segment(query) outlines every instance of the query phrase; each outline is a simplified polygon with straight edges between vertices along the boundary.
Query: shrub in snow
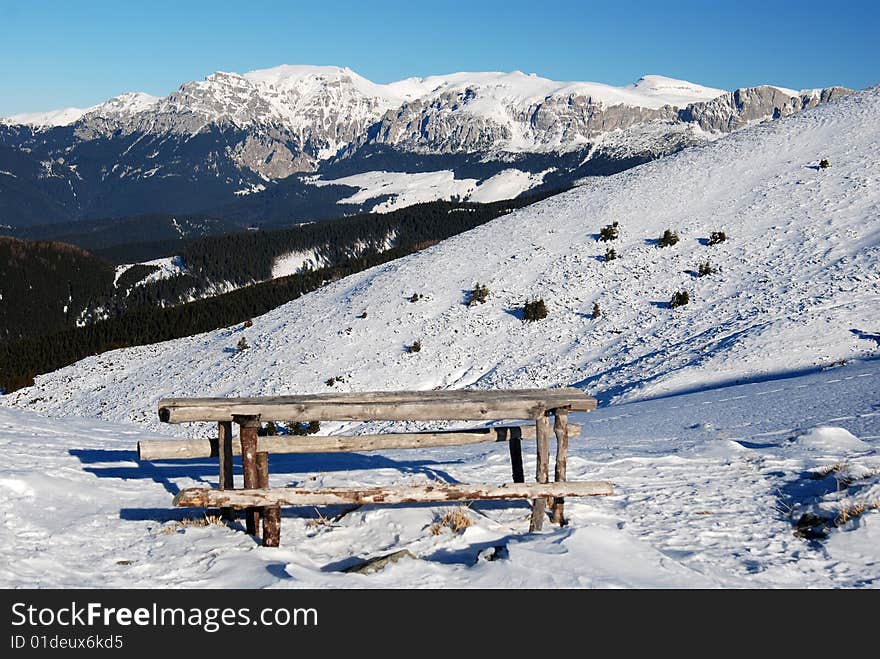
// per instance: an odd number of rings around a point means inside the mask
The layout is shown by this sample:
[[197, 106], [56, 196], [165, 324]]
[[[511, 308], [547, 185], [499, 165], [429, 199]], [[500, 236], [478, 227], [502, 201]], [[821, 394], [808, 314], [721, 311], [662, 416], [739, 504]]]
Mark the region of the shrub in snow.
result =
[[699, 277], [704, 277], [716, 273], [717, 271], [711, 264], [711, 263], [707, 261], [699, 264], [698, 269], [698, 273]]
[[830, 162], [826, 159], [822, 159], [819, 164], [819, 168], [824, 169], [830, 167]]
[[470, 292], [470, 296], [468, 306], [472, 306], [476, 304], [481, 304], [486, 302], [489, 292], [489, 288], [476, 282], [473, 290]]
[[363, 319], [367, 318], [367, 312], [365, 309], [358, 317], [358, 318]]
[[685, 290], [674, 293], [670, 301], [670, 308], [676, 308], [685, 305], [689, 304], [689, 293]]
[[599, 305], [597, 301], [593, 306], [592, 313], [592, 318], [595, 319], [599, 318], [602, 314], [602, 313]]
[[524, 320], [529, 321], [537, 321], [546, 318], [548, 314], [546, 306], [542, 298], [531, 301], [527, 301], [524, 306]]
[[617, 257], [616, 251], [612, 248], [608, 248], [604, 255], [604, 261], [608, 262], [616, 259]]
[[241, 337], [236, 346], [239, 351], [242, 351], [249, 348], [249, 346], [245, 338]]
[[666, 247], [675, 245], [679, 240], [679, 236], [674, 232], [667, 228], [658, 240], [658, 247]]
[[410, 302], [416, 302], [420, 300], [422, 296], [418, 293], [414, 293], [409, 299]]
[[600, 241], [606, 242], [617, 239], [619, 236], [619, 223], [615, 220], [612, 224], [604, 226], [600, 231], [599, 238]]
[[317, 433], [320, 429], [320, 421], [311, 421], [307, 423], [297, 421], [287, 422], [286, 427], [288, 433], [292, 435], [303, 436]]
[[406, 353], [416, 353], [421, 351], [421, 345], [420, 340], [416, 340], [413, 344], [406, 346]]
[[727, 239], [725, 232], [721, 231], [715, 231], [710, 234], [708, 242], [710, 246], [716, 245], [726, 241]]
[[263, 436], [274, 436], [278, 435], [278, 430], [275, 422], [269, 422], [265, 424], [262, 424], [258, 430], [258, 435]]

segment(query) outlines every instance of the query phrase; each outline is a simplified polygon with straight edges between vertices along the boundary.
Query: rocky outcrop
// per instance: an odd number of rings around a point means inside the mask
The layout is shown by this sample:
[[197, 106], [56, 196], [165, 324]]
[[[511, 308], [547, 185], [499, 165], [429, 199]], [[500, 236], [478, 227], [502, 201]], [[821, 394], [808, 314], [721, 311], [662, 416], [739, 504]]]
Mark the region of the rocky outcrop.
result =
[[[681, 108], [669, 105], [653, 108], [619, 104], [611, 105], [584, 95], [550, 96], [534, 104], [497, 106], [492, 113], [470, 111], [469, 106], [482, 104], [481, 90], [473, 88], [454, 94], [448, 93], [432, 99], [419, 99], [385, 115], [350, 151], [364, 144], [388, 144], [401, 149], [428, 153], [554, 151], [564, 152], [581, 148], [606, 134], [635, 129], [633, 133], [645, 134], [640, 128], [646, 124], [662, 122], [675, 134], [675, 124], [693, 125], [709, 133], [729, 133], [756, 121], [783, 117], [849, 93], [847, 89], [836, 87], [800, 93], [790, 93], [771, 86], [737, 89], [712, 100], [693, 103]], [[666, 141], [665, 135], [656, 134], [660, 142]]]
[[679, 112], [678, 117], [680, 121], [696, 124], [705, 131], [727, 133], [745, 126], [755, 121], [784, 117], [851, 93], [851, 90], [841, 87], [833, 87], [800, 93], [792, 93], [770, 85], [750, 88], [740, 89], [707, 102], [690, 105]]

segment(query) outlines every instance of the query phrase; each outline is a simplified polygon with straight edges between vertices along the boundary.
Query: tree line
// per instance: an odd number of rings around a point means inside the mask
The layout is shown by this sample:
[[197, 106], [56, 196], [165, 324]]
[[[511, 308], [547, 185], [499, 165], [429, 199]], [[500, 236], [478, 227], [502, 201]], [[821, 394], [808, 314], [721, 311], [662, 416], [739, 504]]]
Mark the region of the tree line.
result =
[[[384, 215], [366, 215], [319, 225], [309, 225], [281, 231], [247, 233], [200, 239], [183, 250], [188, 274], [133, 288], [126, 299], [115, 298], [112, 317], [79, 327], [70, 327], [48, 334], [0, 342], [0, 387], [8, 392], [32, 384], [34, 376], [61, 368], [85, 357], [118, 348], [149, 344], [230, 326], [262, 314], [334, 280], [401, 257], [456, 234], [474, 228], [517, 207], [536, 201], [532, 198], [491, 204], [428, 203]], [[304, 270], [289, 276], [260, 282], [220, 295], [178, 305], [182, 297], [222, 280], [241, 284], [269, 277], [276, 256], [295, 250], [319, 247], [327, 248], [328, 266]], [[379, 246], [393, 230], [394, 247]], [[346, 246], [369, 245], [354, 255]]]

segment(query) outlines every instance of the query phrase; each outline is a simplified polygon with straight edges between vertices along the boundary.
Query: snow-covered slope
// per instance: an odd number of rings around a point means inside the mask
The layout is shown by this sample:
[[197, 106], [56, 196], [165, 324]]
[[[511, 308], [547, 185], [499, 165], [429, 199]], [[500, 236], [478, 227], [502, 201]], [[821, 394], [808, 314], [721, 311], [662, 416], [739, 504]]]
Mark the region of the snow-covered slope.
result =
[[437, 200], [457, 200], [484, 203], [516, 198], [520, 194], [541, 184], [552, 168], [542, 172], [532, 173], [509, 167], [482, 181], [470, 178], [458, 179], [453, 170], [411, 173], [378, 170], [336, 179], [324, 180], [317, 177], [306, 179], [309, 184], [319, 187], [327, 185], [340, 185], [359, 188], [359, 192], [339, 200], [337, 204], [364, 204], [374, 199], [383, 198], [383, 200], [369, 208], [370, 212], [388, 212], [419, 203]]
[[[324, 391], [327, 378], [342, 375], [351, 389], [576, 385], [600, 396], [604, 402], [626, 400], [875, 354], [880, 280], [877, 181], [880, 173], [880, 94], [876, 88], [781, 121], [754, 127], [724, 140], [594, 182], [516, 212], [408, 258], [346, 278], [258, 318], [250, 329], [231, 328], [180, 340], [101, 355], [38, 379], [36, 386], [3, 400], [54, 414], [94, 414], [117, 420], [153, 420], [153, 404], [163, 395], [269, 394], [286, 391]], [[546, 300], [550, 317], [534, 324], [520, 321], [522, 303], [537, 296]], [[486, 304], [468, 308], [463, 302], [476, 281], [492, 291]], [[595, 240], [601, 226], [619, 221], [621, 238], [609, 245]], [[670, 248], [658, 248], [654, 240], [667, 228], [677, 231], [682, 241]], [[687, 289], [692, 303], [679, 309], [667, 308], [671, 295]], [[721, 272], [707, 277], [694, 276], [699, 264], [708, 261]], [[725, 231], [728, 241], [712, 247], [703, 244], [713, 231]], [[229, 350], [243, 333], [252, 349], [240, 353]], [[422, 352], [408, 355], [403, 346], [419, 338]], [[600, 257], [612, 245], [620, 258], [607, 263]], [[596, 321], [589, 316], [597, 301], [604, 315]], [[418, 303], [407, 301], [414, 291], [424, 296]], [[817, 168], [822, 157], [831, 161], [828, 169]]]
[[[510, 214], [417, 254], [338, 281], [241, 326], [160, 344], [109, 352], [39, 378], [35, 386], [0, 398], [0, 486], [13, 504], [2, 530], [2, 585], [297, 586], [854, 587], [877, 586], [880, 413], [876, 396], [880, 359], [880, 88], [875, 88], [589, 184]], [[213, 433], [208, 424], [168, 427], [157, 423], [155, 402], [162, 396], [242, 395], [328, 391], [326, 379], [340, 375], [337, 390], [575, 385], [600, 398], [600, 410], [571, 419], [585, 427], [569, 458], [569, 478], [609, 478], [617, 490], [612, 498], [566, 502], [571, 525], [526, 536], [528, 510], [524, 505], [471, 507], [473, 526], [461, 534], [429, 531], [446, 507], [361, 508], [335, 522], [285, 518], [281, 550], [261, 549], [242, 533], [215, 526], [175, 531], [173, 520], [189, 513], [166, 509], [178, 488], [216, 479], [214, 463], [137, 465], [133, 447], [146, 432], [188, 435]], [[423, 451], [272, 459], [272, 484], [336, 485], [441, 480], [502, 482], [509, 478], [506, 446], [488, 445]], [[416, 556], [368, 577], [337, 572], [362, 557], [379, 555], [406, 548]], [[550, 316], [532, 324], [520, 320], [521, 303], [538, 296], [546, 301]], [[826, 520], [799, 533], [828, 535], [816, 543], [793, 534], [804, 512]], [[478, 281], [491, 290], [487, 303], [468, 307], [466, 292]], [[594, 239], [601, 227], [617, 221], [622, 235], [610, 245]], [[661, 250], [653, 241], [667, 228], [678, 231], [680, 243]], [[689, 291], [691, 304], [671, 310], [666, 303], [679, 290]], [[729, 240], [713, 247], [703, 244], [712, 231], [725, 231]], [[721, 272], [700, 278], [691, 273], [706, 260]], [[620, 258], [606, 263], [601, 257], [612, 245]], [[403, 349], [416, 338], [423, 344], [418, 354]], [[112, 526], [97, 538], [88, 525]], [[343, 426], [323, 423], [321, 432], [339, 432]], [[233, 349], [242, 336], [251, 347]], [[597, 301], [603, 316], [590, 317]]]
[[70, 107], [62, 109], [42, 112], [24, 113], [8, 116], [10, 117], [0, 118], [0, 123], [12, 125], [26, 125], [40, 128], [62, 126], [69, 125], [77, 121], [94, 108], [82, 108]]
[[[529, 508], [525, 502], [477, 502], [464, 511], [473, 524], [460, 533], [430, 527], [456, 506], [364, 506], [333, 521], [341, 508], [285, 510], [280, 549], [261, 548], [238, 527], [181, 525], [179, 519], [200, 520], [200, 511], [170, 508], [172, 495], [182, 488], [216, 483], [216, 461], [137, 463], [135, 447], [147, 434], [139, 427], [78, 418], [57, 419], [0, 407], [0, 492], [7, 506], [0, 532], [0, 587], [221, 588], [414, 587], [787, 588], [876, 587], [880, 581], [880, 512], [873, 510], [852, 518], [860, 503], [880, 501], [880, 412], [876, 409], [880, 360], [800, 376], [608, 407], [571, 418], [584, 426], [583, 437], [571, 439], [568, 468], [569, 479], [610, 479], [615, 486], [615, 496], [565, 501], [570, 525], [528, 535]], [[438, 480], [502, 483], [510, 479], [508, 449], [503, 443], [476, 446], [360, 454], [271, 456], [271, 485], [371, 485]], [[406, 549], [414, 555], [369, 576], [341, 572], [358, 561]], [[794, 535], [795, 525], [805, 512], [828, 520], [827, 540], [812, 542]], [[533, 448], [525, 444], [526, 470], [534, 471]]]

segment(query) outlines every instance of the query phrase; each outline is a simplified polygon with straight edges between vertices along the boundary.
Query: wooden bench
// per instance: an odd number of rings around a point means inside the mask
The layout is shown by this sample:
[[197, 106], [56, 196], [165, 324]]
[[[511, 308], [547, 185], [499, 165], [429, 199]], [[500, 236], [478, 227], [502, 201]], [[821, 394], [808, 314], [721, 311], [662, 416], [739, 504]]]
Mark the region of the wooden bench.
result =
[[[219, 488], [187, 488], [173, 497], [176, 507], [218, 507], [226, 519], [234, 519], [234, 509], [245, 509], [246, 530], [255, 536], [262, 519], [264, 546], [280, 545], [280, 506], [434, 502], [492, 499], [533, 499], [530, 531], [541, 530], [546, 511], [546, 500], [552, 497], [552, 521], [564, 524], [564, 497], [606, 495], [613, 493], [611, 484], [604, 481], [566, 482], [566, 464], [569, 436], [579, 433], [580, 427], [568, 424], [568, 412], [595, 410], [596, 401], [575, 388], [491, 391], [487, 390], [346, 393], [250, 398], [178, 398], [159, 401], [159, 419], [166, 423], [217, 422], [219, 437], [206, 440], [163, 440], [139, 442], [138, 451], [141, 461], [214, 457], [219, 458]], [[512, 465], [513, 484], [500, 485], [451, 483], [384, 487], [307, 489], [298, 487], [268, 488], [268, 453], [305, 453], [348, 452], [461, 445], [507, 441]], [[499, 421], [512, 419], [535, 421], [534, 426], [500, 426], [472, 430], [345, 436], [257, 436], [262, 422], [307, 421], [430, 421], [463, 420]], [[536, 483], [524, 483], [521, 440], [536, 439], [537, 447]], [[241, 455], [245, 489], [234, 490], [232, 456]], [[552, 431], [557, 439], [555, 482], [549, 483], [549, 445]], [[232, 423], [239, 425], [239, 443], [233, 442]]]

